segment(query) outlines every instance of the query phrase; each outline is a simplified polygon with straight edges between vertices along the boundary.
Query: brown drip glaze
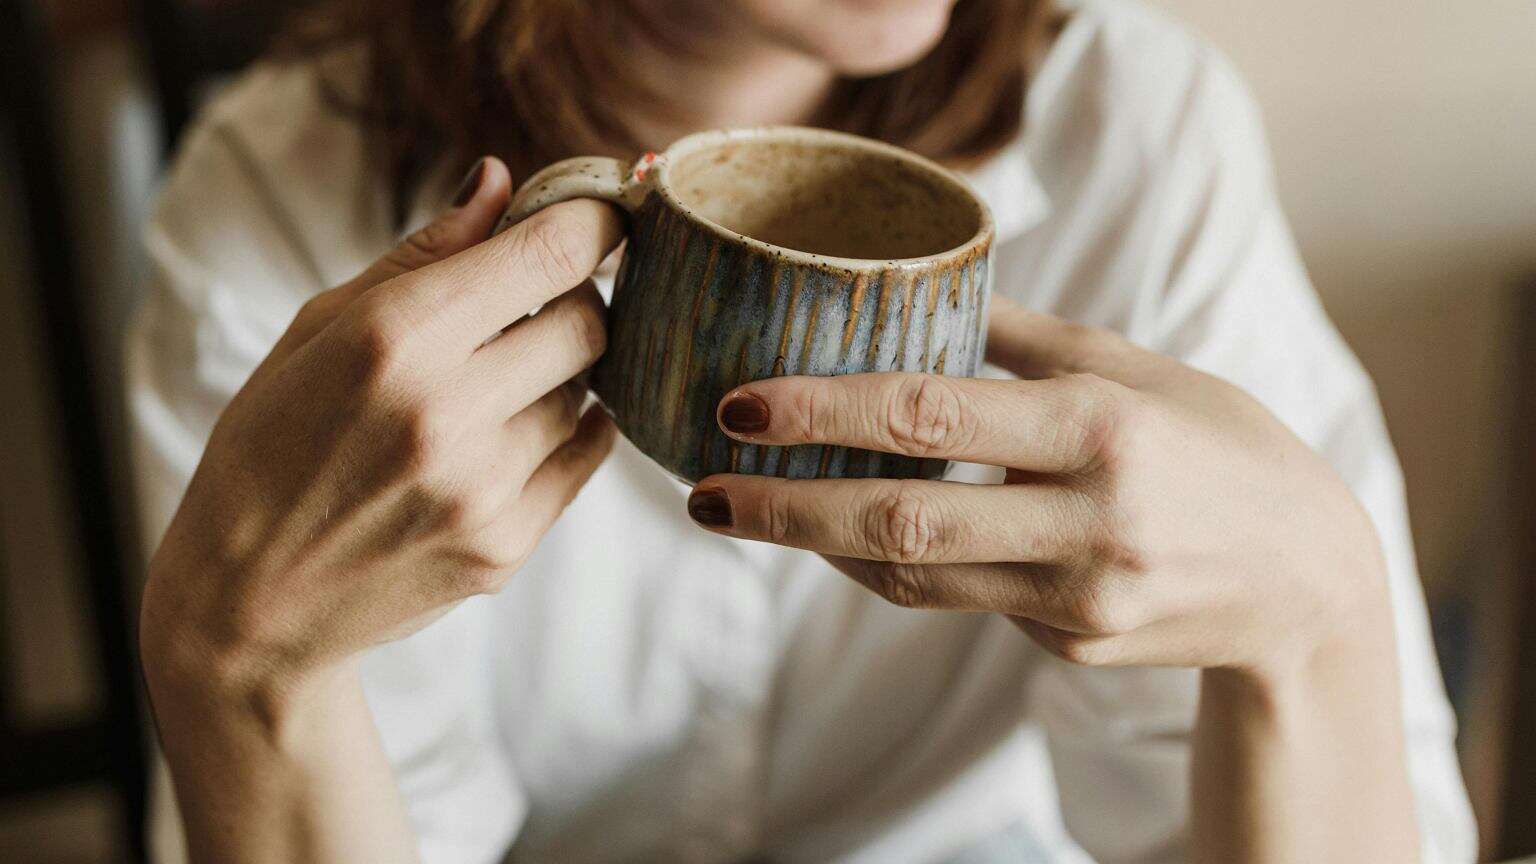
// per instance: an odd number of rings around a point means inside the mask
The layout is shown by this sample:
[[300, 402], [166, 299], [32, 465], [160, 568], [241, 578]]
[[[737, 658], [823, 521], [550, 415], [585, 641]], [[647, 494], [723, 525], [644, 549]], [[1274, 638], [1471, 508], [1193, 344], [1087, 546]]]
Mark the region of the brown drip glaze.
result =
[[819, 466], [816, 475], [817, 479], [826, 477], [832, 451], [831, 447], [827, 445], [822, 445]]
[[846, 358], [850, 349], [858, 318], [860, 314], [863, 296], [867, 286], [868, 276], [860, 272], [853, 280], [848, 315], [845, 324], [842, 340], [840, 356]]
[[720, 252], [721, 244], [717, 241], [712, 244], [703, 275], [695, 295], [690, 314], [690, 325], [684, 350], [682, 367], [672, 422], [672, 441], [675, 448], [681, 425], [678, 418], [685, 403], [692, 362], [693, 336], [698, 330], [698, 322], [703, 301], [711, 287]]
[[810, 357], [819, 320], [819, 314], [822, 301], [822, 297], [818, 295], [813, 297], [812, 304], [809, 314], [806, 334], [804, 339], [798, 368], [804, 369], [809, 368]]
[[[781, 330], [778, 354], [781, 361], [788, 354], [794, 321], [794, 313], [797, 300], [803, 284], [803, 271], [797, 269], [791, 273], [791, 283]], [[777, 286], [782, 262], [776, 258], [770, 272], [769, 286]]]
[[888, 307], [891, 284], [894, 278], [894, 273], [884, 273], [879, 276], [879, 291], [877, 297], [877, 306], [866, 364], [873, 369], [878, 357], [880, 338], [883, 332]]

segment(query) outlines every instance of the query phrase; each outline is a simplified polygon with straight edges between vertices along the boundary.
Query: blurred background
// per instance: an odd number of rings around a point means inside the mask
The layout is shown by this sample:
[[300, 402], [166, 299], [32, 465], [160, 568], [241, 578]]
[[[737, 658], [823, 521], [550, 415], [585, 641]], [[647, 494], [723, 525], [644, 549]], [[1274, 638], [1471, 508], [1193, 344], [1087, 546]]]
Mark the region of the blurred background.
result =
[[[1406, 473], [1412, 520], [1442, 663], [1461, 724], [1460, 750], [1489, 861], [1536, 853], [1536, 4], [1528, 0], [1151, 0], [1221, 46], [1245, 73], [1267, 116], [1282, 195], [1315, 283], [1338, 325], [1375, 378]], [[123, 460], [117, 341], [142, 271], [137, 232], [170, 144], [197, 99], [255, 51], [281, 3], [240, 0], [0, 0], [0, 65], [5, 134], [0, 141], [0, 847], [0, 860], [43, 864], [133, 860], [143, 728], [125, 624], [143, 545], [133, 534]]]

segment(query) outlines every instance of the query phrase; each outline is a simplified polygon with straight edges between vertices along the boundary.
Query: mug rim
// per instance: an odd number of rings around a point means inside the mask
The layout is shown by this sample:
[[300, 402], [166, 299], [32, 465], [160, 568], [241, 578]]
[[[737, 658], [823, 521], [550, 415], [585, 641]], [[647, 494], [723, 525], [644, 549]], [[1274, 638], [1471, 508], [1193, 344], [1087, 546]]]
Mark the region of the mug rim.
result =
[[[963, 258], [986, 251], [994, 236], [994, 222], [988, 205], [962, 176], [928, 158], [888, 143], [844, 132], [792, 125], [771, 125], [710, 130], [694, 133], [676, 140], [661, 153], [652, 169], [652, 189], [673, 209], [702, 228], [729, 242], [739, 243], [762, 253], [802, 265], [835, 268], [857, 273], [927, 265], [955, 258]], [[734, 142], [761, 140], [796, 141], [825, 146], [830, 145], [876, 153], [902, 161], [937, 179], [975, 207], [978, 218], [977, 230], [965, 242], [945, 250], [922, 256], [899, 258], [853, 258], [814, 253], [769, 243], [730, 229], [696, 211], [677, 194], [670, 180], [670, 171], [674, 160], [697, 151]]]

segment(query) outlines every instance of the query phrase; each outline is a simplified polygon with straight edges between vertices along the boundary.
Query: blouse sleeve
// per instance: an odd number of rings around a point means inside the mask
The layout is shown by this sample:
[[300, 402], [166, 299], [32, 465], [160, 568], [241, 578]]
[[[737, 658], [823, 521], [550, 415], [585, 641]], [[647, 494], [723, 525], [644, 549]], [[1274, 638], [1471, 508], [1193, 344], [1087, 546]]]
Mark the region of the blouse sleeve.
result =
[[[1119, 203], [1118, 240], [1101, 267], [1083, 268], [1084, 272], [1127, 282], [1116, 287], [1139, 299], [1121, 322], [1133, 339], [1233, 382], [1254, 395], [1338, 470], [1371, 515], [1386, 553], [1396, 632], [1409, 763], [1425, 864], [1474, 861], [1476, 845], [1472, 818], [1456, 759], [1454, 719], [1438, 671], [1407, 521], [1402, 479], [1372, 384], [1327, 317], [1304, 271], [1273, 188], [1270, 158], [1256, 107], [1235, 72], [1214, 52], [1202, 51], [1167, 120], [1142, 140], [1144, 171]], [[1036, 710], [1045, 725], [1068, 828], [1080, 845], [1102, 863], [1184, 861], [1189, 743], [1198, 688], [1196, 672], [1164, 669], [1084, 669], [1052, 661], [1035, 690]], [[1103, 286], [1082, 285], [1080, 292], [1103, 291]]]

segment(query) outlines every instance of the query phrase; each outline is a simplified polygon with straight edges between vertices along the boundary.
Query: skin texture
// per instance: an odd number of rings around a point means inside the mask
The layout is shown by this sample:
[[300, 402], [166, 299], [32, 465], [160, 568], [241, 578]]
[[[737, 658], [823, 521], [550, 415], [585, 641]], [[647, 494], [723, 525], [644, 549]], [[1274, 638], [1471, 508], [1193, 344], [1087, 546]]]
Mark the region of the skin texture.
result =
[[638, 10], [658, 28], [670, 32], [675, 43], [689, 46], [686, 55], [646, 41], [637, 28], [625, 50], [626, 76], [672, 98], [666, 112], [654, 113], [645, 105], [629, 105], [629, 122], [642, 139], [665, 143], [699, 129], [770, 124], [801, 124], [812, 116], [838, 75], [875, 75], [899, 69], [919, 59], [942, 38], [954, 0], [633, 0]]
[[712, 531], [821, 552], [837, 568], [892, 603], [913, 608], [1000, 612], [1048, 651], [1075, 664], [1197, 667], [1205, 670], [1194, 744], [1192, 842], [1198, 861], [1415, 861], [1416, 839], [1404, 759], [1393, 635], [1383, 562], [1372, 525], [1335, 472], [1238, 388], [1101, 331], [1030, 312], [994, 297], [988, 358], [1027, 380], [997, 381], [897, 373], [763, 380], [728, 393], [720, 405], [721, 428], [740, 441], [761, 444], [835, 444], [1005, 467], [1003, 485], [979, 486], [939, 481], [801, 480], [735, 475], [705, 477], [690, 496], [690, 513]]
[[580, 410], [583, 390], [567, 382], [599, 357], [605, 341], [600, 298], [586, 278], [620, 238], [621, 222], [609, 205], [584, 200], [551, 208], [491, 240], [485, 240], [508, 199], [509, 176], [499, 160], [484, 162], [471, 197], [410, 238], [355, 280], [312, 299], [224, 412], [151, 567], [143, 605], [141, 640], [150, 695], [196, 861], [412, 861], [415, 845], [358, 684], [355, 657], [370, 646], [413, 633], [468, 597], [501, 587], [610, 450], [615, 431], [599, 409]]
[[785, 46], [834, 67], [839, 73], [853, 75], [876, 75], [912, 64], [938, 42], [944, 31], [954, 0], [733, 0], [737, 17], [759, 30], [771, 42]]
[[[1030, 380], [1006, 382], [882, 375], [764, 381], [742, 387], [766, 422], [742, 441], [841, 443], [1005, 466], [1004, 486], [968, 487], [943, 482], [797, 481], [718, 476], [701, 483], [689, 509], [718, 532], [820, 551], [852, 578], [905, 607], [978, 609], [1006, 615], [1046, 649], [1075, 664], [1196, 666], [1204, 671], [1193, 750], [1190, 846], [1196, 860], [1214, 862], [1416, 861], [1384, 567], [1371, 526], [1338, 477], [1250, 398], [1224, 383], [1102, 333], [994, 303], [988, 358]], [[608, 451], [614, 432], [600, 413], [578, 414], [577, 391], [565, 384], [602, 350], [599, 300], [582, 282], [619, 240], [620, 221], [605, 204], [560, 204], [492, 240], [484, 239], [508, 198], [507, 170], [488, 159], [471, 196], [357, 278], [311, 301], [224, 413], [150, 570], [140, 628], [148, 689], [196, 862], [414, 862], [416, 846], [357, 679], [358, 652], [418, 630], [465, 598], [503, 585]], [[630, 74], [684, 96], [688, 116], [648, 116], [636, 105], [635, 126], [659, 141], [712, 126], [805, 121], [837, 72], [881, 72], [913, 61], [941, 35], [950, 0], [636, 0], [686, 29], [688, 57], [655, 45], [632, 45]]]
[[707, 51], [721, 46], [748, 47], [756, 54], [789, 52], [841, 74], [864, 76], [892, 71], [914, 63], [941, 39], [955, 0], [635, 0], [636, 6], [651, 20], [688, 34], [691, 49]]

